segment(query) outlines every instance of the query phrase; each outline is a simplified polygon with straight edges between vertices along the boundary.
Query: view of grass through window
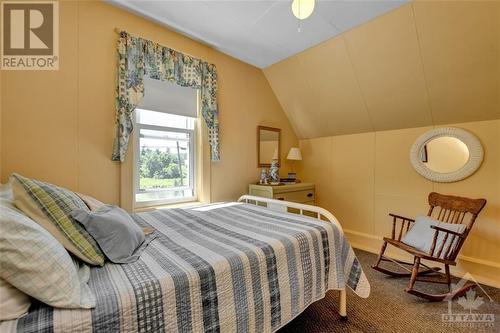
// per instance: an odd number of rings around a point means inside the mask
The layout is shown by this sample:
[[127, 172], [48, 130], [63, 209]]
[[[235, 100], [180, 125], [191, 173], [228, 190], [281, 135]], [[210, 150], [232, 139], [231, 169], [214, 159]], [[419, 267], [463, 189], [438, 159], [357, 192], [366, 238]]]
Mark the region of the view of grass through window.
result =
[[146, 146], [141, 147], [140, 166], [140, 191], [146, 191], [149, 189], [160, 189], [185, 186], [189, 186], [189, 176], [187, 166], [185, 165], [186, 153], [173, 154], [168, 151], [162, 151], [157, 148], [152, 148]]
[[193, 119], [186, 117], [164, 114], [152, 111], [140, 110], [138, 123], [139, 139], [138, 145], [139, 151], [139, 159], [137, 165], [137, 183], [136, 202], [166, 201], [194, 197], [193, 176], [193, 153], [191, 149], [193, 145]]

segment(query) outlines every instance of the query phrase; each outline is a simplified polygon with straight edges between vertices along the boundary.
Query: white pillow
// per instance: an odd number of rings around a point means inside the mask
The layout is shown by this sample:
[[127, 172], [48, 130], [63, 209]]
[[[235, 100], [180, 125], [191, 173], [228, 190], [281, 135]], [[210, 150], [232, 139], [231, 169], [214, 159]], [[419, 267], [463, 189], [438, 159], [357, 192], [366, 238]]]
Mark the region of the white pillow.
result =
[[0, 278], [0, 321], [7, 320], [17, 319], [27, 314], [29, 308], [31, 304], [30, 298], [25, 294], [4, 280]]
[[87, 284], [90, 274], [90, 268], [73, 260], [64, 248], [49, 232], [15, 208], [6, 200], [0, 200], [0, 250], [1, 254], [0, 259], [0, 277], [24, 293], [49, 305], [62, 308], [90, 308], [95, 307], [95, 298]]
[[[466, 229], [465, 225], [457, 224], [444, 223], [427, 216], [417, 216], [412, 227], [401, 241], [406, 244], [428, 254], [430, 251], [436, 230], [431, 228], [431, 226], [438, 226], [445, 229], [456, 232], [461, 233]], [[444, 240], [446, 233], [441, 231], [440, 230], [435, 246], [434, 255], [436, 255]], [[443, 259], [449, 245], [452, 241], [452, 235], [450, 234], [447, 239], [440, 256]], [[456, 236], [452, 246], [454, 246], [460, 240]]]

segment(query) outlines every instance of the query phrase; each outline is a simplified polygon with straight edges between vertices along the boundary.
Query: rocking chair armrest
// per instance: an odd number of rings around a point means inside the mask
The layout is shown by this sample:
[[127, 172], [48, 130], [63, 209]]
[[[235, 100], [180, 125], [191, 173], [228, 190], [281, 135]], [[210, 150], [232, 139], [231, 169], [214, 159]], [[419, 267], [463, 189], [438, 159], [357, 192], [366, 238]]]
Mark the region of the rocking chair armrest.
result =
[[398, 215], [390, 213], [389, 212], [389, 216], [393, 217], [397, 219], [399, 219], [406, 220], [411, 222], [415, 222], [415, 220], [413, 219]]
[[433, 225], [431, 228], [437, 230], [439, 232], [445, 232], [459, 237], [460, 238], [465, 238], [465, 232], [461, 233], [453, 231], [448, 229]]

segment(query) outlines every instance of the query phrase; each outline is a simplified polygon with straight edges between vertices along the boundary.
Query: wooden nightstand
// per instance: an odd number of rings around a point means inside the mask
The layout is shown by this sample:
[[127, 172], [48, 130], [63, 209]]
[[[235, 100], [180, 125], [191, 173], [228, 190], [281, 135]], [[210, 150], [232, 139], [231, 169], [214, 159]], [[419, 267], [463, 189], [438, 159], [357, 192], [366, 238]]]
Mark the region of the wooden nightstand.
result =
[[283, 185], [271, 185], [249, 184], [249, 194], [251, 195], [288, 201], [313, 205], [315, 204], [315, 185], [311, 183], [297, 183], [299, 184]]

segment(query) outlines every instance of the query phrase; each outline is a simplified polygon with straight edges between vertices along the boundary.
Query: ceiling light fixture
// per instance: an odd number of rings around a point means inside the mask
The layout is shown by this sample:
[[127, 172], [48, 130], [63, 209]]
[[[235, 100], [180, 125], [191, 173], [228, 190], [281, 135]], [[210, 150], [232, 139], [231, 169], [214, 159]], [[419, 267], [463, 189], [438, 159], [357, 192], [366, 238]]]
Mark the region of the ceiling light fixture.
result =
[[296, 17], [300, 20], [303, 20], [307, 18], [313, 13], [315, 5], [315, 0], [293, 0], [292, 3], [292, 11], [295, 17]]

